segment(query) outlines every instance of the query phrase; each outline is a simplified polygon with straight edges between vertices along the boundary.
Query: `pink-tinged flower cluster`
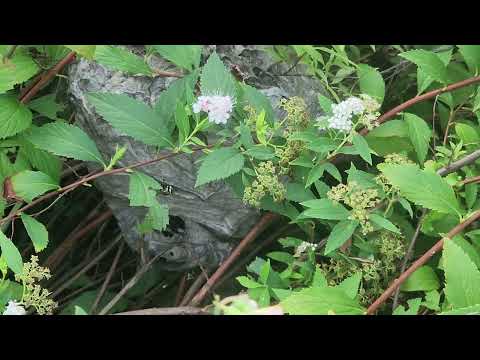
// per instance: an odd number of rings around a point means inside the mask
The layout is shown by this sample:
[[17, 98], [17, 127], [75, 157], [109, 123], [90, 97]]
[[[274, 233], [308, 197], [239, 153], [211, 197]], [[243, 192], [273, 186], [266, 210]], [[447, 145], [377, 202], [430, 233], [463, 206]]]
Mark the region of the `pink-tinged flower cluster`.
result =
[[196, 113], [203, 112], [208, 113], [209, 120], [217, 124], [225, 124], [230, 117], [233, 109], [233, 102], [231, 96], [226, 96], [214, 95], [212, 96], [200, 96], [197, 100], [197, 102], [193, 104], [193, 112]]

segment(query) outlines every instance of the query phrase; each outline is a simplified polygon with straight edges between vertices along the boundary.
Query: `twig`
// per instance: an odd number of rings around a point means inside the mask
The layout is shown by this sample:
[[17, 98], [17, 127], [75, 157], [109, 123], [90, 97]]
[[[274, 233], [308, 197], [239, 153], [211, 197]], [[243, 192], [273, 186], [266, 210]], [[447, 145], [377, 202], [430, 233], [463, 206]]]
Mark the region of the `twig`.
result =
[[477, 150], [461, 159], [454, 162], [438, 170], [437, 173], [442, 176], [444, 176], [454, 172], [465, 166], [469, 165], [473, 163], [478, 159], [480, 158], [480, 150]]
[[186, 293], [179, 305], [184, 306], [188, 304], [196, 293], [200, 288], [208, 279], [208, 274], [205, 274], [205, 272], [201, 271], [197, 278]]
[[18, 46], [19, 45], [12, 45], [9, 49], [7, 53], [4, 55], [2, 60], [4, 64], [7, 60], [11, 59], [14, 54], [15, 51]]
[[115, 315], [209, 315], [207, 312], [200, 308], [187, 306], [181, 307], [159, 308], [154, 308], [124, 312], [120, 313], [112, 314]]
[[268, 213], [263, 215], [259, 222], [254, 226], [234, 250], [230, 255], [210, 278], [194, 297], [189, 305], [196, 306], [201, 303], [212, 287], [220, 278], [230, 266], [240, 255], [242, 251], [248, 244], [255, 240], [262, 230], [275, 219], [279, 216], [272, 213]]
[[480, 182], [480, 176], [475, 176], [473, 177], [469, 177], [458, 183], [458, 186], [461, 186], [469, 184], [476, 183]]
[[184, 75], [180, 73], [171, 72], [167, 71], [159, 70], [153, 70], [154, 74], [158, 77], [169, 77], [182, 78]]
[[81, 270], [71, 278], [67, 281], [54, 292], [52, 296], [54, 298], [57, 296], [77, 279], [82, 275], [88, 271], [90, 269], [104, 257], [108, 254], [111, 249], [122, 239], [122, 235], [120, 233], [112, 243], [108, 245], [108, 247], [92, 260]]
[[183, 273], [185, 274], [181, 277], [177, 292], [175, 299], [175, 306], [179, 306], [180, 303], [182, 299], [182, 296], [185, 290], [187, 282], [188, 273]]
[[131, 289], [142, 277], [150, 268], [152, 265], [163, 253], [159, 253], [146, 264], [140, 268], [140, 269], [129, 281], [111, 301], [97, 314], [102, 315], [106, 315], [116, 303], [125, 295], [127, 291]]
[[[409, 246], [405, 255], [401, 266], [400, 273], [404, 272], [409, 261], [413, 253], [413, 250], [415, 246], [415, 244], [419, 236], [422, 224], [424, 219], [427, 212], [427, 209], [423, 209], [422, 214], [419, 220], [413, 236], [410, 242]], [[398, 304], [398, 299], [400, 290], [400, 286], [396, 290], [394, 297], [392, 308], [394, 311]]]
[[389, 288], [385, 290], [383, 294], [373, 302], [367, 310], [367, 314], [371, 315], [377, 311], [377, 310], [392, 294], [408, 277], [420, 267], [424, 265], [433, 255], [442, 250], [444, 241], [446, 239], [450, 239], [458, 234], [471, 224], [479, 219], [480, 219], [480, 211], [477, 211], [461, 223], [456, 226], [444, 237], [437, 242], [434, 246], [418, 259], [404, 272], [396, 279], [392, 283]]
[[123, 251], [123, 250], [125, 243], [123, 240], [120, 245], [114, 259], [107, 275], [90, 310], [90, 313], [93, 314], [108, 286], [117, 266], [120, 257]]
[[20, 102], [24, 104], [26, 103], [39, 92], [44, 85], [45, 85], [63, 69], [66, 65], [70, 63], [75, 59], [76, 54], [75, 52], [71, 52], [66, 56], [47, 72], [41, 76], [41, 78], [20, 98]]

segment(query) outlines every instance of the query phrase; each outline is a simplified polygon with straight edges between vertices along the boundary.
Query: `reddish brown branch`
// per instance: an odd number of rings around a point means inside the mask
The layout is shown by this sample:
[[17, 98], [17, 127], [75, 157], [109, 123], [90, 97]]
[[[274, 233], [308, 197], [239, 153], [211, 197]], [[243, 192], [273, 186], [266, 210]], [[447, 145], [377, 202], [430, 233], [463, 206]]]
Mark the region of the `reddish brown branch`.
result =
[[186, 288], [187, 282], [188, 273], [184, 273], [180, 280], [180, 281], [175, 299], [175, 306], [179, 306], [180, 303], [182, 299], [182, 297]]
[[206, 283], [199, 291], [194, 297], [190, 303], [191, 306], [196, 306], [201, 303], [210, 290], [232, 264], [240, 255], [247, 245], [254, 241], [261, 232], [269, 224], [279, 216], [272, 213], [268, 213], [263, 215], [259, 222], [253, 227], [229, 256], [221, 265], [214, 274], [210, 277]]
[[120, 313], [112, 314], [115, 315], [209, 315], [203, 309], [194, 307], [190, 307], [182, 307], [160, 308], [154, 308], [138, 310], [131, 311]]
[[442, 250], [444, 241], [446, 239], [450, 239], [461, 232], [472, 223], [480, 219], [480, 211], [477, 211], [463, 222], [454, 227], [446, 236], [438, 241], [434, 246], [418, 259], [404, 272], [396, 279], [393, 282], [375, 302], [371, 304], [367, 310], [367, 314], [370, 315], [376, 312], [379, 307], [386, 301], [387, 301], [396, 289], [398, 287], [414, 272], [428, 261], [433, 255]]
[[21, 103], [26, 103], [39, 92], [44, 85], [45, 85], [55, 76], [68, 64], [72, 62], [75, 58], [76, 54], [75, 52], [71, 52], [66, 56], [53, 67], [48, 71], [42, 75], [40, 79], [19, 99]]
[[480, 182], [480, 176], [475, 176], [473, 177], [469, 177], [460, 182], [458, 185], [461, 186], [469, 184], [477, 183]]

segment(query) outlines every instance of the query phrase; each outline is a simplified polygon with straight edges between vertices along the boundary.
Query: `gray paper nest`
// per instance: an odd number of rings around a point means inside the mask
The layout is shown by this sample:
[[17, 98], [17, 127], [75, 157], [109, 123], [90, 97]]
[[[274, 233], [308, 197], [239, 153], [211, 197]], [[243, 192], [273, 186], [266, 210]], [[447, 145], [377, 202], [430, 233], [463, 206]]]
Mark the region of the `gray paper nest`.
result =
[[[217, 266], [230, 252], [235, 245], [259, 219], [259, 212], [244, 205], [227, 184], [221, 181], [194, 188], [198, 166], [195, 162], [201, 154], [177, 156], [140, 169], [164, 185], [170, 185], [172, 190], [158, 195], [159, 203], [168, 203], [171, 223], [165, 232], [157, 231], [142, 237], [137, 230], [137, 224], [143, 221], [147, 210], [129, 206], [128, 193], [128, 175], [109, 176], [98, 179], [95, 184], [103, 192], [106, 202], [113, 212], [128, 244], [135, 250], [142, 248], [151, 256], [161, 253], [165, 269], [175, 271], [189, 269], [200, 265], [207, 268]], [[127, 145], [127, 151], [118, 165], [124, 166], [158, 157], [154, 149], [123, 134], [110, 126], [86, 99], [86, 94], [90, 92], [124, 93], [153, 107], [162, 90], [163, 92], [176, 78], [132, 76], [116, 71], [112, 71], [97, 63], [82, 59], [69, 66], [70, 94], [75, 110], [77, 124], [83, 128], [96, 143], [104, 158], [108, 159], [114, 154], [116, 145]], [[204, 47], [203, 60], [215, 49], [226, 65], [236, 65], [244, 75], [246, 83], [262, 91], [270, 100], [274, 109], [280, 115], [277, 102], [283, 97], [299, 96], [304, 98], [311, 114], [320, 114], [316, 95], [323, 90], [319, 82], [309, 76], [280, 76], [289, 69], [289, 65], [275, 63], [260, 46], [221, 45]], [[173, 65], [158, 57], [152, 57], [151, 61], [155, 68], [172, 71]], [[91, 170], [97, 169], [94, 164], [89, 164]], [[296, 72], [305, 70], [297, 67]], [[138, 51], [139, 47], [129, 47]]]

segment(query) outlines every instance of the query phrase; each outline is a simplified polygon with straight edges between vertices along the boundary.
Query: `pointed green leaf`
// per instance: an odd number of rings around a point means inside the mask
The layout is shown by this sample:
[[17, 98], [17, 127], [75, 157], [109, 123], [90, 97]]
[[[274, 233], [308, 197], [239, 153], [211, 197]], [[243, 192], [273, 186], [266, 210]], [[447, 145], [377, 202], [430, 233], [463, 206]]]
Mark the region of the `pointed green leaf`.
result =
[[40, 252], [46, 248], [49, 241], [48, 236], [48, 232], [45, 226], [41, 223], [32, 217], [22, 212], [21, 217], [22, 221], [29, 236], [32, 241], [36, 253]]
[[345, 293], [349, 298], [353, 299], [357, 296], [359, 288], [362, 278], [362, 272], [358, 272], [353, 275], [345, 279], [339, 284], [334, 288], [340, 289], [345, 292]]
[[407, 124], [409, 135], [420, 163], [422, 166], [427, 155], [430, 139], [432, 135], [432, 131], [423, 119], [414, 114], [407, 113], [403, 115]]
[[383, 79], [379, 71], [372, 67], [366, 64], [359, 64], [357, 70], [359, 78], [360, 89], [363, 94], [369, 95], [377, 100], [381, 104], [383, 100], [385, 93], [385, 84]]
[[472, 74], [477, 74], [480, 70], [480, 45], [457, 45], [469, 69]]
[[22, 199], [30, 203], [34, 198], [50, 190], [56, 189], [60, 188], [59, 187], [56, 182], [47, 175], [39, 171], [35, 171], [25, 170], [11, 177], [11, 181], [15, 194]]
[[195, 187], [197, 187], [216, 180], [224, 179], [240, 171], [244, 165], [244, 157], [238, 150], [232, 147], [221, 148], [214, 151], [205, 157], [199, 168]]
[[349, 217], [350, 213], [347, 209], [340, 204], [329, 199], [318, 199], [314, 200], [310, 200], [302, 202], [301, 205], [310, 208], [301, 213], [299, 217], [304, 218], [313, 218], [329, 220], [345, 220]]
[[142, 58], [125, 49], [117, 46], [101, 45], [97, 45], [95, 52], [95, 60], [99, 63], [111, 69], [120, 71], [134, 75], [140, 74], [150, 76], [152, 75], [152, 71]]
[[86, 58], [90, 60], [93, 60], [94, 58], [96, 46], [94, 45], [63, 45], [66, 47]]
[[326, 255], [337, 249], [343, 245], [353, 234], [355, 230], [359, 224], [357, 221], [349, 220], [345, 220], [336, 224], [332, 230], [327, 240], [325, 251], [325, 255]]
[[235, 100], [236, 91], [234, 78], [224, 65], [218, 55], [214, 51], [210, 56], [203, 68], [200, 82], [202, 95], [208, 95], [219, 94], [223, 96], [231, 96]]
[[56, 94], [49, 94], [33, 100], [28, 103], [28, 107], [42, 115], [47, 117], [53, 120], [61, 120], [57, 115], [58, 112], [62, 112], [65, 108], [65, 104], [60, 104], [55, 101]]
[[0, 95], [0, 139], [2, 139], [16, 134], [28, 128], [32, 122], [32, 114], [27, 107], [12, 96]]
[[438, 289], [440, 285], [438, 278], [433, 269], [429, 266], [425, 265], [417, 269], [414, 273], [410, 275], [407, 279], [401, 286], [401, 291], [411, 292], [412, 291], [430, 291]]
[[447, 71], [445, 65], [442, 61], [437, 54], [425, 50], [417, 49], [401, 53], [400, 56], [414, 63], [421, 68], [424, 73], [431, 78], [444, 84], [448, 83]]
[[190, 70], [199, 66], [202, 49], [202, 45], [152, 45], [153, 48], [163, 57], [178, 66], [185, 69]]
[[376, 225], [380, 227], [388, 230], [395, 233], [399, 234], [401, 233], [399, 229], [392, 223], [387, 219], [377, 214], [373, 213], [369, 215], [369, 220]]
[[25, 138], [38, 148], [60, 156], [70, 157], [79, 160], [97, 162], [105, 166], [103, 159], [98, 150], [95, 144], [84, 131], [77, 127], [63, 122], [49, 123], [41, 127], [33, 128], [30, 134]]
[[0, 233], [0, 248], [2, 252], [1, 255], [7, 264], [10, 269], [16, 274], [21, 274], [23, 271], [23, 261], [20, 252], [10, 239], [5, 236], [2, 231]]
[[129, 192], [128, 197], [130, 201], [130, 206], [143, 206], [147, 207], [154, 206], [157, 201], [156, 198], [156, 192], [153, 190], [157, 190], [161, 189], [161, 185], [153, 178], [143, 173], [139, 172], [135, 172], [129, 175]]
[[353, 143], [359, 153], [360, 156], [371, 165], [372, 165], [372, 163], [371, 152], [367, 142], [364, 138], [364, 137], [356, 133], [353, 136]]

